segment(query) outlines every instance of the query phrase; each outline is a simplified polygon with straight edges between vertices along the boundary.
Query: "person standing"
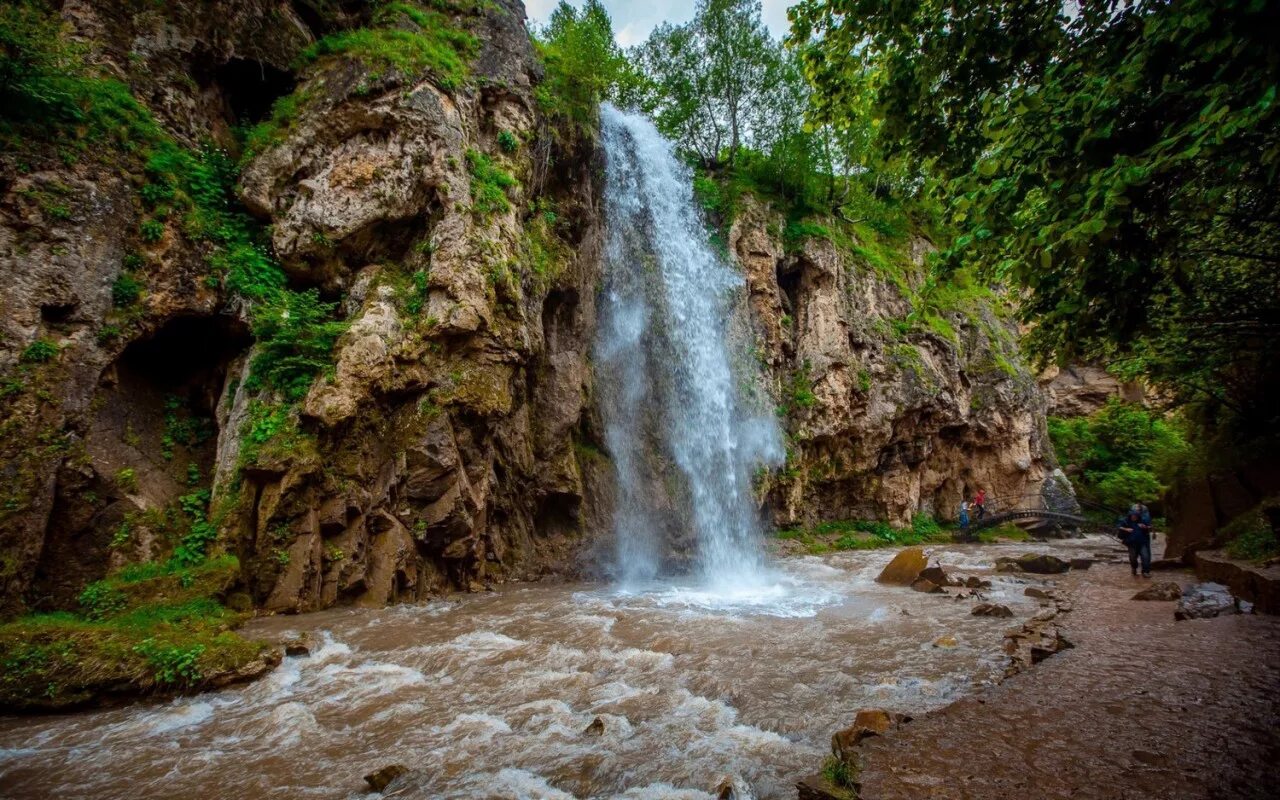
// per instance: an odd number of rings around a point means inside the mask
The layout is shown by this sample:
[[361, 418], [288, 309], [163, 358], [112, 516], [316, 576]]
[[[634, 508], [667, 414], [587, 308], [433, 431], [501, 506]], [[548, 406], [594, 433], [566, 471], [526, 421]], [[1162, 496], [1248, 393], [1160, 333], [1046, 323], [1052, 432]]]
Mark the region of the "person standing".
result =
[[975, 511], [975, 518], [979, 520], [983, 519], [985, 515], [985, 504], [986, 498], [984, 489], [980, 488], [973, 499], [973, 504]]
[[959, 521], [962, 537], [967, 538], [968, 530], [970, 522], [969, 509], [969, 502], [963, 499], [960, 506]]
[[1151, 552], [1150, 525], [1149, 521], [1145, 521], [1143, 516], [1136, 506], [1131, 509], [1127, 516], [1119, 522], [1118, 531], [1121, 539], [1128, 549], [1132, 574], [1136, 577], [1138, 573], [1139, 561], [1141, 564], [1143, 578], [1150, 578]]

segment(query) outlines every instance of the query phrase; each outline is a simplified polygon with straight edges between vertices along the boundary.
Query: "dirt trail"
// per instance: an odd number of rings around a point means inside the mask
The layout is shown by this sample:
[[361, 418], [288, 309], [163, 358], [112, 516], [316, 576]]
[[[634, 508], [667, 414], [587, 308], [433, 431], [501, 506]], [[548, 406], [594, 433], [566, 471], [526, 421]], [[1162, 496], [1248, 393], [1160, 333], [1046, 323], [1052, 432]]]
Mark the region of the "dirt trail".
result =
[[[1127, 565], [1106, 564], [1066, 576], [1059, 582], [1076, 609], [1057, 618], [1074, 647], [986, 692], [967, 698], [866, 745], [862, 796], [868, 800], [937, 798], [984, 800], [1043, 798], [1165, 798], [1273, 798], [1280, 781], [1280, 617], [1244, 615], [1175, 623], [1173, 602], [1136, 602], [1129, 598], [1149, 582], [1130, 577]], [[1154, 579], [1194, 583], [1190, 572], [1163, 572]]]

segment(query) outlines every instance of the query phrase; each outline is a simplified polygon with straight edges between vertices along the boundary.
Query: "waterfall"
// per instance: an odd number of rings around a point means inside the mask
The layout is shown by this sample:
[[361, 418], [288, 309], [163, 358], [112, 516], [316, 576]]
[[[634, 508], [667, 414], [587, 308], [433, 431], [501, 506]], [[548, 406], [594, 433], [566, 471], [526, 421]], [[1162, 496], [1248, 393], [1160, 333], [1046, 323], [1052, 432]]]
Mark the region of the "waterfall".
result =
[[781, 435], [771, 409], [750, 409], [742, 388], [758, 382], [758, 367], [744, 347], [733, 348], [734, 313], [746, 282], [712, 246], [693, 196], [691, 171], [677, 159], [672, 146], [646, 117], [604, 104], [601, 110], [605, 168], [606, 249], [595, 364], [608, 450], [615, 465], [618, 491], [614, 521], [619, 571], [624, 581], [644, 581], [659, 575], [673, 540], [691, 539], [695, 569], [706, 585], [731, 590], [755, 584], [762, 573], [763, 557], [752, 485], [753, 469], [782, 461]]

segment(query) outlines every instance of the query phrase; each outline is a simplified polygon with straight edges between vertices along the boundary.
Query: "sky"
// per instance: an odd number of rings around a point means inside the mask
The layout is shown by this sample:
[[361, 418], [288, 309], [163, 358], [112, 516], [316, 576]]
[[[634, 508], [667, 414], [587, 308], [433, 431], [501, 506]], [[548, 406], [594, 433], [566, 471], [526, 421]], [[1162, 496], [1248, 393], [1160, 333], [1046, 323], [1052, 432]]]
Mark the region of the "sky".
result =
[[[643, 41], [654, 27], [667, 20], [675, 24], [684, 23], [692, 17], [695, 0], [603, 0], [603, 4], [610, 14], [617, 41], [622, 47], [630, 47]], [[775, 37], [780, 38], [788, 31], [786, 8], [797, 0], [763, 0], [763, 20]], [[528, 16], [532, 22], [538, 25], [544, 24], [560, 0], [524, 0]], [[579, 8], [582, 4], [581, 0], [569, 0], [571, 5]]]

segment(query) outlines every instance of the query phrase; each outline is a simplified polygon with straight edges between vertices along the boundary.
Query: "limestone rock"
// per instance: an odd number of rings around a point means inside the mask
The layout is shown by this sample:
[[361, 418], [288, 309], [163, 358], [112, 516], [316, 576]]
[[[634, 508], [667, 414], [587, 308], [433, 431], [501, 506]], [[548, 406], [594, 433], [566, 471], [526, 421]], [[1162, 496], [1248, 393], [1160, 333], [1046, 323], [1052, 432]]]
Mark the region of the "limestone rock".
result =
[[817, 774], [801, 780], [796, 784], [797, 792], [797, 800], [858, 800], [858, 794], [855, 789], [836, 786], [821, 774]]
[[997, 604], [986, 603], [982, 603], [975, 606], [970, 613], [974, 616], [997, 617], [1005, 618], [1013, 616], [1013, 612], [1006, 606]]
[[940, 565], [934, 565], [926, 568], [919, 573], [917, 577], [925, 579], [939, 586], [959, 586], [963, 583], [957, 580], [949, 575]]
[[893, 585], [910, 586], [928, 565], [927, 560], [922, 547], [914, 546], [905, 548], [894, 556], [888, 565], [884, 568], [876, 579], [878, 583]]
[[373, 792], [381, 793], [398, 778], [408, 773], [410, 769], [400, 764], [390, 764], [364, 776], [365, 781]]
[[1071, 567], [1070, 563], [1054, 556], [1045, 554], [1025, 554], [1016, 558], [1002, 557], [996, 560], [997, 571], [1006, 572], [1026, 572], [1036, 574], [1055, 574], [1067, 572]]
[[1142, 601], [1175, 601], [1182, 597], [1182, 591], [1180, 585], [1174, 582], [1158, 582], [1151, 585], [1135, 594], [1131, 599]]
[[880, 709], [864, 709], [857, 713], [852, 725], [833, 734], [831, 742], [832, 754], [838, 759], [847, 763], [854, 763], [855, 750], [862, 741], [872, 736], [883, 735], [892, 728], [910, 721], [912, 717], [900, 713], [890, 712]]
[[944, 588], [922, 577], [916, 579], [910, 584], [910, 588], [914, 591], [932, 594], [939, 594], [944, 593]]
[[1175, 611], [1175, 619], [1181, 620], [1213, 618], [1222, 615], [1239, 613], [1237, 602], [1227, 587], [1216, 583], [1203, 583], [1192, 586], [1182, 594]]
[[1024, 596], [1046, 600], [1054, 598], [1054, 594], [1050, 591], [1039, 587], [1029, 586], [1024, 589]]
[[943, 635], [935, 640], [933, 643], [933, 647], [946, 648], [955, 648], [959, 643], [956, 637], [952, 635]]

